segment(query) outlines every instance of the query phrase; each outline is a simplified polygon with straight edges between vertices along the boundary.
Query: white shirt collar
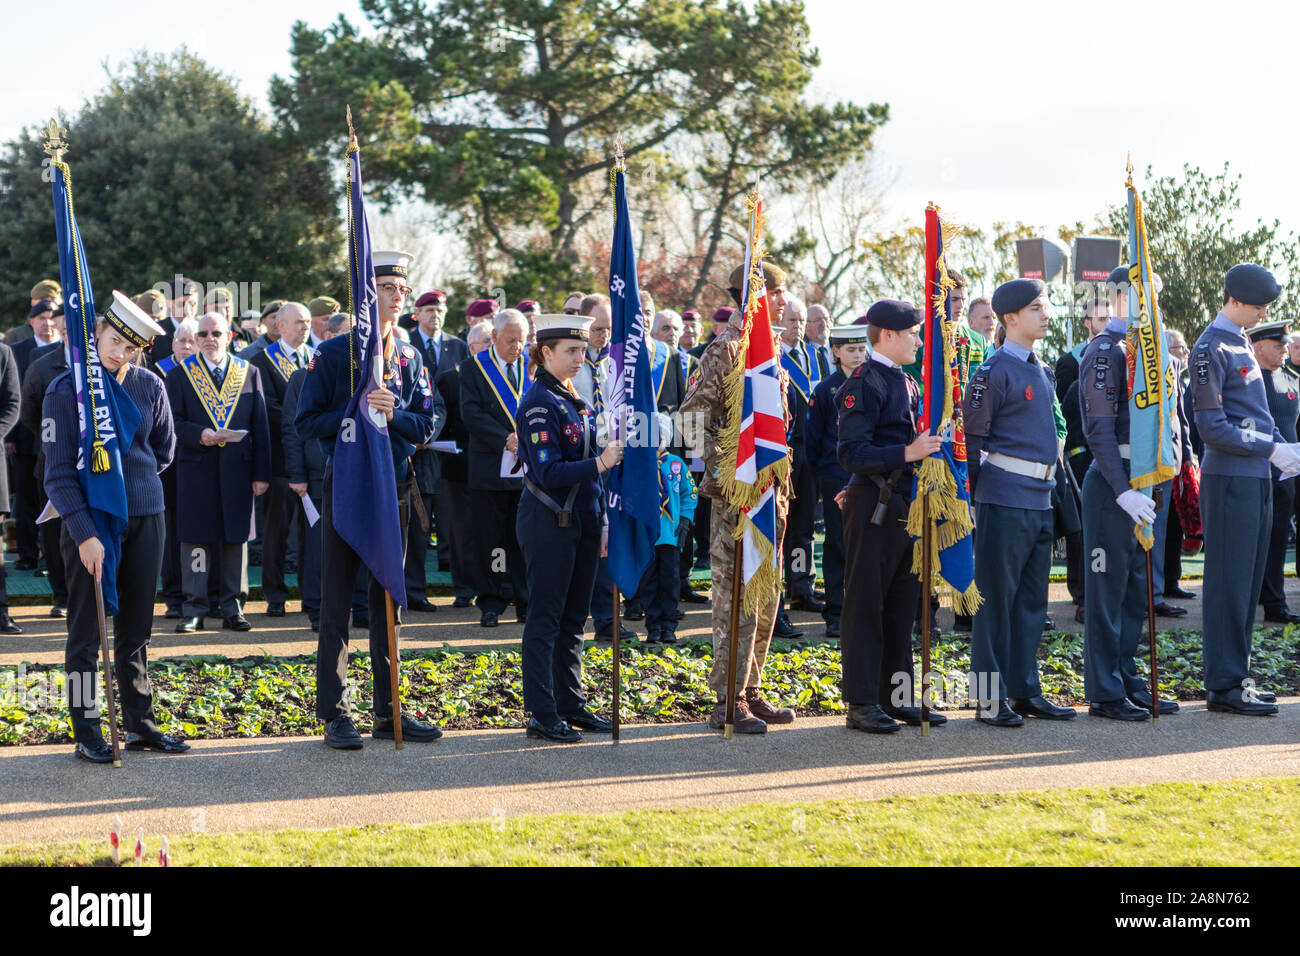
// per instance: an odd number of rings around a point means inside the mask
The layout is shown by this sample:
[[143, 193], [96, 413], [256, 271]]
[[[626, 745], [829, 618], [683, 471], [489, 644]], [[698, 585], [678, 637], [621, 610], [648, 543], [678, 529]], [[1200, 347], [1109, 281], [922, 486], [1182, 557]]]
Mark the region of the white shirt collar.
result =
[[207, 357], [206, 353], [198, 352], [207, 366], [210, 370], [214, 371], [219, 368], [224, 367], [229, 357], [229, 353], [227, 353], [226, 357], [219, 365], [214, 363]]
[[879, 363], [889, 368], [900, 368], [899, 364], [877, 351], [872, 351], [869, 357], [871, 360]]

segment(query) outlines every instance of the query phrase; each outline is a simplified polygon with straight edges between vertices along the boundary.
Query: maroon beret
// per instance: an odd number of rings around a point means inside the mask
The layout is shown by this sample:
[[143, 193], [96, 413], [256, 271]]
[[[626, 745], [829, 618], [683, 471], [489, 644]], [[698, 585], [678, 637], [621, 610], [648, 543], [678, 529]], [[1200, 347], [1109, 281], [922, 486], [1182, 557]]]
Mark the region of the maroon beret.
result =
[[473, 318], [491, 315], [498, 311], [497, 304], [493, 299], [480, 299], [471, 302], [467, 308], [466, 313], [467, 317]]
[[700, 315], [698, 311], [693, 309], [689, 309], [682, 312], [681, 314], [683, 321], [698, 320], [700, 319]]
[[537, 313], [539, 310], [537, 303], [533, 300], [524, 300], [515, 305], [516, 310], [526, 314], [529, 313]]
[[729, 307], [720, 307], [712, 314], [712, 322], [724, 322], [729, 320], [735, 310]]
[[437, 290], [423, 293], [415, 302], [415, 308], [419, 308], [430, 305], [441, 305], [446, 303], [446, 294]]

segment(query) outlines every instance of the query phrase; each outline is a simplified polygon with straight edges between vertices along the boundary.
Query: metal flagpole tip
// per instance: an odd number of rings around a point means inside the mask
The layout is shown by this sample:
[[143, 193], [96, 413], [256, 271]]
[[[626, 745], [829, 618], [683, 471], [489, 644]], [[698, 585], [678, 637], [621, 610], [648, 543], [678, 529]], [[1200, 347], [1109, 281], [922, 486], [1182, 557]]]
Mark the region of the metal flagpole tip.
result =
[[346, 105], [346, 120], [349, 134], [348, 151], [350, 152], [359, 150], [359, 147], [353, 123], [350, 105]]
[[616, 136], [614, 143], [614, 171], [626, 171], [624, 145], [621, 136]]
[[404, 749], [404, 743], [397, 743], [396, 745], [396, 749], [400, 751]]
[[926, 737], [930, 736], [930, 722], [927, 720], [922, 722], [921, 727], [921, 736]]
[[726, 724], [724, 728], [724, 738], [729, 740], [733, 738], [734, 730], [734, 725], [730, 724]]
[[114, 760], [113, 764], [114, 768], [121, 768], [123, 765], [121, 760]]
[[67, 142], [63, 137], [64, 130], [60, 128], [56, 121], [52, 118], [47, 126], [43, 131], [45, 135], [42, 144], [44, 152], [52, 157], [55, 162], [61, 162], [62, 153], [68, 146]]

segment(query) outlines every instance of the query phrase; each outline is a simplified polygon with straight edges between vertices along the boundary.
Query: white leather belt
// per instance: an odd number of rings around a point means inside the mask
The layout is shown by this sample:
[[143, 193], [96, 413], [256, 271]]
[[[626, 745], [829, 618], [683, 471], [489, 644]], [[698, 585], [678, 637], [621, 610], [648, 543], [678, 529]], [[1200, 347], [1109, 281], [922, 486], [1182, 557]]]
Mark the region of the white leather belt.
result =
[[987, 457], [987, 463], [995, 465], [1005, 471], [1015, 474], [1046, 481], [1053, 481], [1055, 474], [1055, 464], [1048, 465], [1011, 456], [996, 452], [990, 452]]
[[1131, 459], [1131, 448], [1130, 444], [1121, 444], [1117, 446], [1121, 458], [1125, 460]]

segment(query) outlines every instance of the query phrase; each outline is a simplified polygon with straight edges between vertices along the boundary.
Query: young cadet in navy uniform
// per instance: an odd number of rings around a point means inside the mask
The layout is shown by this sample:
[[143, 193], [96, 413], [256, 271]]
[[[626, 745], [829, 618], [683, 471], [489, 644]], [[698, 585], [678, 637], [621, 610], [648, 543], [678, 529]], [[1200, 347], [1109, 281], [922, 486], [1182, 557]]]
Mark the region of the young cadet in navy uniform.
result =
[[839, 638], [844, 594], [845, 551], [841, 510], [835, 496], [849, 483], [850, 475], [839, 463], [837, 450], [838, 438], [838, 411], [835, 395], [848, 378], [868, 357], [868, 329], [862, 324], [829, 329], [829, 338], [835, 369], [816, 386], [810, 402], [806, 438], [808, 461], [816, 473], [822, 503], [825, 526], [822, 567], [826, 599], [823, 614], [828, 638]]
[[971, 378], [963, 403], [969, 483], [976, 506], [975, 580], [984, 601], [973, 619], [971, 666], [980, 690], [979, 721], [998, 727], [1021, 726], [1024, 715], [1057, 720], [1074, 718], [1074, 710], [1056, 706], [1042, 697], [1038, 677], [1037, 652], [1045, 620], [1054, 525], [1052, 499], [1059, 440], [1054, 414], [1055, 388], [1052, 374], [1033, 352], [1033, 344], [1047, 332], [1046, 284], [1036, 279], [1016, 279], [998, 286], [990, 304], [1005, 330], [1005, 343], [986, 359]]
[[[1300, 417], [1300, 377], [1286, 366], [1286, 339], [1290, 322], [1285, 320], [1255, 326], [1248, 334], [1262, 373], [1269, 409], [1276, 427], [1286, 442], [1297, 442], [1297, 421]], [[1286, 624], [1300, 623], [1300, 616], [1291, 612], [1287, 605], [1284, 587], [1284, 565], [1294, 506], [1295, 482], [1293, 478], [1282, 479], [1278, 469], [1271, 467], [1273, 508], [1268, 549], [1259, 604], [1263, 605], [1265, 622]]]
[[1295, 444], [1287, 444], [1272, 420], [1260, 369], [1244, 330], [1266, 319], [1268, 305], [1280, 295], [1281, 287], [1271, 273], [1256, 264], [1241, 264], [1227, 271], [1222, 309], [1197, 340], [1190, 362], [1195, 423], [1206, 450], [1202, 459], [1201, 514], [1204, 534], [1205, 580], [1215, 584], [1204, 592], [1203, 631], [1205, 685], [1208, 710], [1246, 715], [1265, 716], [1278, 713], [1272, 692], [1256, 692], [1248, 672], [1256, 602], [1261, 592], [1271, 527], [1273, 498], [1270, 462], [1284, 474], [1300, 472], [1300, 455]]
[[[358, 381], [360, 348], [357, 328], [324, 342], [313, 357], [301, 389], [294, 425], [303, 440], [319, 439], [325, 456], [321, 517], [322, 577], [317, 673], [316, 716], [326, 722], [324, 742], [335, 749], [361, 749], [364, 743], [351, 718], [351, 703], [345, 690], [349, 640], [348, 623], [360, 558], [335, 530], [333, 496], [333, 453], [348, 404]], [[410, 254], [378, 250], [372, 254], [377, 291], [379, 332], [384, 358], [384, 387], [368, 394], [369, 405], [385, 413], [397, 484], [400, 530], [405, 553], [410, 504], [409, 459], [419, 445], [433, 441], [435, 429], [431, 386], [418, 350], [400, 341], [392, 329], [409, 290], [407, 282]], [[394, 739], [384, 587], [371, 576], [369, 586], [369, 641], [373, 680], [373, 739]], [[432, 741], [442, 736], [437, 726], [415, 720], [404, 713], [401, 718], [404, 741]]]
[[574, 390], [571, 379], [583, 367], [591, 318], [573, 315], [535, 315], [537, 339], [530, 356], [536, 379], [519, 401], [518, 455], [524, 466], [524, 489], [519, 504], [516, 530], [523, 555], [531, 603], [522, 636], [523, 704], [529, 715], [526, 736], [570, 744], [582, 740], [580, 729], [611, 732], [612, 722], [588, 711], [581, 683], [583, 630], [588, 614], [605, 527], [604, 500], [600, 475], [622, 461], [623, 444], [611, 441], [597, 456], [595, 411]]
[[[171, 410], [162, 382], [145, 368], [131, 364], [163, 329], [126, 297], [114, 289], [112, 302], [95, 331], [96, 346], [103, 371], [115, 375], [140, 415], [140, 423], [121, 457], [128, 512], [116, 574], [119, 610], [113, 621], [115, 675], [127, 734], [126, 749], [180, 753], [189, 750], [189, 744], [161, 733], [154, 710], [147, 670], [147, 653], [165, 533], [164, 498], [159, 473], [170, 464], [176, 443]], [[54, 379], [45, 395], [41, 417], [54, 425], [45, 436], [45, 486], [50, 502], [62, 518], [61, 552], [69, 591], [65, 660], [66, 674], [95, 675], [99, 648], [96, 582], [106, 552], [92, 520], [77, 467], [79, 419], [73, 375], [67, 372]], [[112, 749], [103, 741], [98, 714], [92, 717], [78, 697], [68, 703], [78, 757], [97, 763], [111, 763]]]
[[[1082, 413], [1085, 442], [1093, 460], [1082, 482], [1085, 571], [1085, 689], [1091, 715], [1122, 721], [1143, 721], [1150, 716], [1151, 696], [1137, 671], [1135, 655], [1147, 616], [1146, 555], [1134, 533], [1134, 524], [1154, 525], [1158, 511], [1152, 498], [1130, 487], [1129, 398], [1126, 350], [1127, 309], [1122, 301], [1104, 329], [1087, 344], [1080, 361], [1076, 395]], [[1111, 274], [1120, 289], [1128, 290], [1128, 267]], [[1161, 699], [1160, 714], [1174, 713], [1179, 707], [1174, 701]], [[1090, 558], [1094, 555], [1104, 556], [1104, 565]]]
[[[921, 721], [920, 707], [912, 705], [913, 685], [912, 624], [920, 597], [920, 583], [912, 571], [913, 541], [905, 526], [912, 495], [913, 465], [942, 447], [939, 435], [916, 435], [914, 411], [920, 390], [901, 367], [914, 362], [920, 343], [921, 310], [909, 303], [881, 299], [865, 315], [872, 354], [843, 385], [836, 396], [839, 418], [837, 453], [840, 465], [852, 475], [843, 500], [844, 549], [847, 555], [842, 626], [842, 696], [847, 704], [846, 726], [871, 733], [897, 732], [900, 720], [919, 727]], [[900, 679], [907, 681], [903, 705], [893, 702]], [[934, 725], [946, 723], [944, 715], [931, 711], [930, 718]]]

